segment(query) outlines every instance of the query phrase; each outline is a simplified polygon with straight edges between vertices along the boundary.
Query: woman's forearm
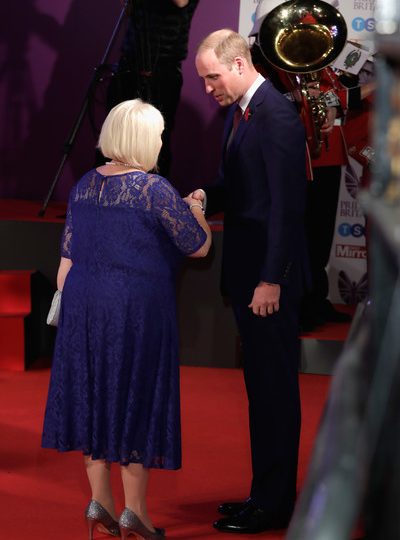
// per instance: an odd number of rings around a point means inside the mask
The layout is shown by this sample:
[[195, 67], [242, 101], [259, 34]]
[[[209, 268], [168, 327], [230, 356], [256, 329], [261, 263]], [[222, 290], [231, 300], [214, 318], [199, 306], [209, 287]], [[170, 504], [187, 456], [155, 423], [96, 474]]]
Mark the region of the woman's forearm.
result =
[[62, 291], [66, 277], [68, 273], [72, 266], [72, 260], [64, 257], [61, 257], [60, 263], [57, 275], [57, 289]]

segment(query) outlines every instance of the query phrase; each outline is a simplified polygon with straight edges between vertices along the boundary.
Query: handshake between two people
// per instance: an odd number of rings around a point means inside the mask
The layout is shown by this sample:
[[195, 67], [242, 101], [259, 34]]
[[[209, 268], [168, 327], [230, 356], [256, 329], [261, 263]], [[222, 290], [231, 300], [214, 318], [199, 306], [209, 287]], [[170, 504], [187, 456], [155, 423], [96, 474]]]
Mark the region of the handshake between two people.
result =
[[207, 201], [207, 199], [206, 194], [204, 190], [199, 188], [190, 193], [183, 199], [189, 207], [190, 208], [192, 208], [194, 204], [195, 205], [200, 205], [204, 213], [206, 211]]
[[[280, 285], [275, 283], [269, 283], [262, 281], [260, 281], [254, 290], [252, 300], [248, 306], [256, 316], [266, 317], [273, 314], [279, 310], [280, 292]], [[207, 197], [205, 191], [202, 189], [196, 189], [183, 198], [189, 208], [193, 208], [200, 204], [202, 211], [205, 212], [207, 204]]]

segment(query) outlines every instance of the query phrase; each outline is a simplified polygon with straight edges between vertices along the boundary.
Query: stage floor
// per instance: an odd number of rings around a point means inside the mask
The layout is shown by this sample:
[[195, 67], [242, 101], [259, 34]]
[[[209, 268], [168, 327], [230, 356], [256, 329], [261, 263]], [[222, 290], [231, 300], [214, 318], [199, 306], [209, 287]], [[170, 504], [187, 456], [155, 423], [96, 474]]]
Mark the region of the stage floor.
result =
[[[198, 260], [186, 259], [178, 283], [178, 304], [181, 358], [183, 365], [223, 367], [237, 367], [241, 365], [239, 340], [231, 309], [222, 299], [219, 286], [222, 244], [222, 215], [212, 216], [211, 223], [213, 234], [213, 247], [207, 259]], [[65, 219], [66, 203], [51, 201], [43, 217], [38, 215], [44, 202], [12, 199], [1, 199], [0, 204], [0, 240], [2, 247], [0, 254], [0, 270], [36, 270], [45, 277], [51, 287], [55, 288], [56, 277], [60, 254], [60, 241]], [[350, 328], [350, 324], [326, 324], [313, 332], [302, 335], [302, 359], [300, 368], [302, 372], [328, 374], [332, 372], [337, 358], [340, 354]], [[201, 294], [193, 306], [192, 299], [193, 290], [202, 290]], [[339, 305], [339, 309], [350, 313], [354, 312], [354, 306]]]
[[65, 220], [66, 207], [67, 207], [66, 203], [60, 202], [50, 202], [43, 216], [38, 216], [43, 206], [43, 201], [33, 201], [14, 199], [0, 199], [0, 220], [52, 222], [60, 223]]

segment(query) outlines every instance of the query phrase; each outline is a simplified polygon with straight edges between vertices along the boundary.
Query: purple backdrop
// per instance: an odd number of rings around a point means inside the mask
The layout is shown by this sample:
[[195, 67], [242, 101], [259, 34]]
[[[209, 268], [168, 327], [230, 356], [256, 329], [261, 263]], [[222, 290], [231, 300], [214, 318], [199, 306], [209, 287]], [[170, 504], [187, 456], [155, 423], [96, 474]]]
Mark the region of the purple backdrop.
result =
[[[7, 2], [3, 9], [3, 22], [0, 40], [0, 123], [0, 198], [43, 199], [46, 195], [62, 158], [64, 147], [84, 100], [94, 69], [100, 62], [121, 9], [121, 2], [116, 0], [104, 2], [69, 0], [25, 0], [23, 6], [16, 2]], [[188, 59], [184, 64], [184, 85], [173, 138], [173, 160], [171, 179], [182, 193], [213, 179], [218, 163], [223, 112], [205, 93], [203, 84], [195, 72], [193, 60], [197, 43], [208, 33], [223, 26], [237, 29], [240, 0], [201, 0], [192, 22]], [[81, 174], [93, 165], [97, 131], [101, 122], [105, 95], [106, 83], [100, 81], [95, 97], [79, 130], [68, 160], [53, 195], [54, 200], [65, 200], [72, 185]], [[119, 44], [117, 39], [108, 62], [115, 62], [119, 54]]]

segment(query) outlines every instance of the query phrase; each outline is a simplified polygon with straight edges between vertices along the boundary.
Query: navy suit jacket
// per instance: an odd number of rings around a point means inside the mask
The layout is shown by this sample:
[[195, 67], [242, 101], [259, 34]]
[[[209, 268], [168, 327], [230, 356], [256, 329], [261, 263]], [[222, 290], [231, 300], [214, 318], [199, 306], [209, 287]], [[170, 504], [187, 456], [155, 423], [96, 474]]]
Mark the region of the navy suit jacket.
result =
[[260, 280], [278, 284], [291, 291], [297, 296], [301, 294], [307, 267], [307, 260], [304, 230], [304, 217], [306, 189], [306, 148], [304, 128], [295, 106], [266, 80], [257, 90], [250, 102], [247, 114], [243, 115], [236, 132], [228, 147], [229, 136], [232, 129], [233, 115], [236, 105], [231, 107], [227, 116], [224, 133], [222, 157], [217, 188], [207, 192], [212, 202], [213, 191], [218, 194], [219, 209], [224, 210], [224, 230], [222, 276], [222, 287], [224, 294], [250, 302], [254, 290]]

